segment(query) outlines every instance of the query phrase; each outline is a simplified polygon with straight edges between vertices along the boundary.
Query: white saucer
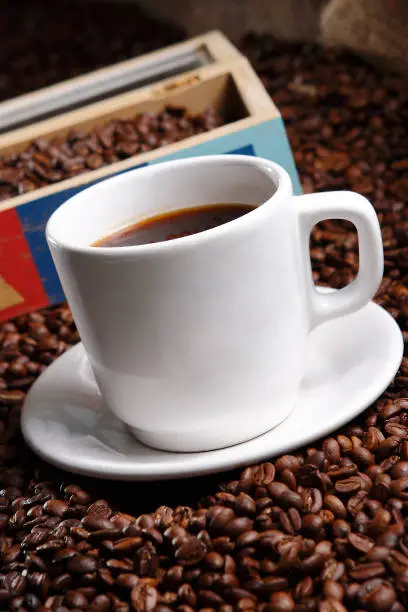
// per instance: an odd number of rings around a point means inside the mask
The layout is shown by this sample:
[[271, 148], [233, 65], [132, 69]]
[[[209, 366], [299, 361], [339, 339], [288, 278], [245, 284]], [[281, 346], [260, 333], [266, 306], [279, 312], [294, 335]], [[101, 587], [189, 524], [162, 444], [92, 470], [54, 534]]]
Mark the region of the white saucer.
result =
[[276, 428], [250, 441], [220, 450], [195, 453], [173, 453], [154, 450], [136, 441], [128, 432], [125, 426], [102, 406], [102, 399], [95, 382], [82, 345], [78, 344], [55, 361], [34, 384], [27, 397], [22, 416], [22, 432], [29, 446], [44, 459], [63, 469], [96, 477], [123, 480], [154, 480], [186, 477], [207, 474], [261, 461], [272, 456], [290, 451], [325, 435], [354, 418], [375, 400], [386, 388], [399, 368], [403, 352], [403, 343], [400, 330], [390, 315], [374, 303], [370, 303], [359, 312], [326, 324], [315, 330], [309, 340], [307, 368], [298, 403], [291, 415]]

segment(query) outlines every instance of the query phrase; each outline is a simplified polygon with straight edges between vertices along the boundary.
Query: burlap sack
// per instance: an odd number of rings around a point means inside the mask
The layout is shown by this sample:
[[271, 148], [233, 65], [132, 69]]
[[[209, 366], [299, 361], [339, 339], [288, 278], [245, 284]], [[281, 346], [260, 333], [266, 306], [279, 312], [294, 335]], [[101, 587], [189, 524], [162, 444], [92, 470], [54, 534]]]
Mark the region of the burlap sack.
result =
[[173, 20], [186, 28], [189, 35], [196, 35], [214, 29], [222, 30], [232, 41], [236, 42], [246, 33], [250, 31], [258, 33], [271, 33], [279, 39], [297, 41], [315, 41], [318, 35], [319, 20], [321, 6], [325, 4], [328, 0], [137, 0], [144, 8], [152, 14]]
[[338, 45], [347, 47], [359, 54], [367, 57], [384, 67], [391, 70], [396, 70], [408, 76], [408, 0], [331, 0], [321, 12], [321, 31], [323, 42], [329, 45]]
[[238, 42], [243, 35], [250, 31], [273, 34], [278, 39], [292, 41], [321, 41], [326, 45], [342, 46], [371, 59], [388, 69], [397, 70], [408, 76], [408, 0], [126, 0], [141, 3], [146, 10], [155, 15], [170, 19], [185, 27], [189, 35], [196, 35], [212, 29], [220, 29], [234, 42]]

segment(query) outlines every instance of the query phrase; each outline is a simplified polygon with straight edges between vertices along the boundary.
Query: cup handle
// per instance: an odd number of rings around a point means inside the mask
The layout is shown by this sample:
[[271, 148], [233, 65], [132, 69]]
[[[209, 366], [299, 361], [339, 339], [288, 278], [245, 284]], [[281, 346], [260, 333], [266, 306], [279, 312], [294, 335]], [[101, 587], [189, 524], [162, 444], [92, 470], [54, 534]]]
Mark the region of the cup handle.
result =
[[[362, 195], [349, 191], [335, 191], [295, 196], [299, 223], [299, 235], [302, 247], [302, 258], [305, 269], [311, 314], [311, 329], [327, 321], [356, 311], [368, 303], [374, 296], [382, 279], [384, 260], [381, 231], [375, 211], [370, 202]], [[327, 219], [340, 219], [350, 221], [357, 228], [359, 245], [359, 269], [356, 278], [347, 286], [333, 293], [322, 293], [317, 290], [313, 280], [309, 246], [311, 232], [315, 224]]]

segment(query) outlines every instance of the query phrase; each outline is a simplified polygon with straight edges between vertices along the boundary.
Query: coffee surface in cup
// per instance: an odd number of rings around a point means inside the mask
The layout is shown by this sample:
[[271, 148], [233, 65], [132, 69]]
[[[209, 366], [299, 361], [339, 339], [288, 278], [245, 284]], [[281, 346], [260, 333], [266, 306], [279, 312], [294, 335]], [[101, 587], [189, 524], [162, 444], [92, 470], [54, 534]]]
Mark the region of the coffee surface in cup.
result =
[[255, 206], [237, 203], [220, 203], [190, 208], [186, 208], [174, 210], [147, 218], [125, 227], [94, 242], [92, 246], [101, 247], [116, 247], [140, 245], [170, 240], [198, 233], [221, 225], [240, 217], [253, 210]]

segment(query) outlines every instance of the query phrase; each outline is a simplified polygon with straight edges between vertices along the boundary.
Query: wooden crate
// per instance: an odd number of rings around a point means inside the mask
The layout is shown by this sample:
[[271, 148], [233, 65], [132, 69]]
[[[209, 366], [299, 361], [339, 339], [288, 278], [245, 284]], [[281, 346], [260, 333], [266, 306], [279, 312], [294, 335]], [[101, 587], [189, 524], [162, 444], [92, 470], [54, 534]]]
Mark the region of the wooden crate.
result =
[[[158, 111], [169, 105], [182, 105], [192, 113], [198, 113], [213, 105], [221, 112], [225, 124], [208, 132], [171, 144], [10, 199], [0, 203], [0, 321], [28, 311], [64, 301], [64, 296], [44, 236], [45, 225], [52, 212], [69, 197], [88, 186], [115, 174], [146, 165], [189, 156], [225, 153], [241, 153], [261, 156], [278, 162], [290, 173], [297, 193], [301, 192], [299, 182], [282, 120], [276, 107], [248, 62], [218, 32], [182, 44], [206, 46], [214, 53], [218, 50], [217, 59], [195, 70], [87, 105], [25, 127], [0, 135], [0, 155], [22, 151], [37, 137], [62, 137], [73, 128], [86, 131], [101, 126], [111, 119], [129, 118], [145, 111]], [[131, 61], [143, 66], [143, 57]], [[148, 54], [145, 61], [150, 61], [152, 54]], [[221, 60], [225, 51], [226, 61]], [[54, 87], [66, 87], [65, 83]], [[156, 53], [165, 55], [165, 50]], [[40, 96], [39, 91], [31, 96]]]

